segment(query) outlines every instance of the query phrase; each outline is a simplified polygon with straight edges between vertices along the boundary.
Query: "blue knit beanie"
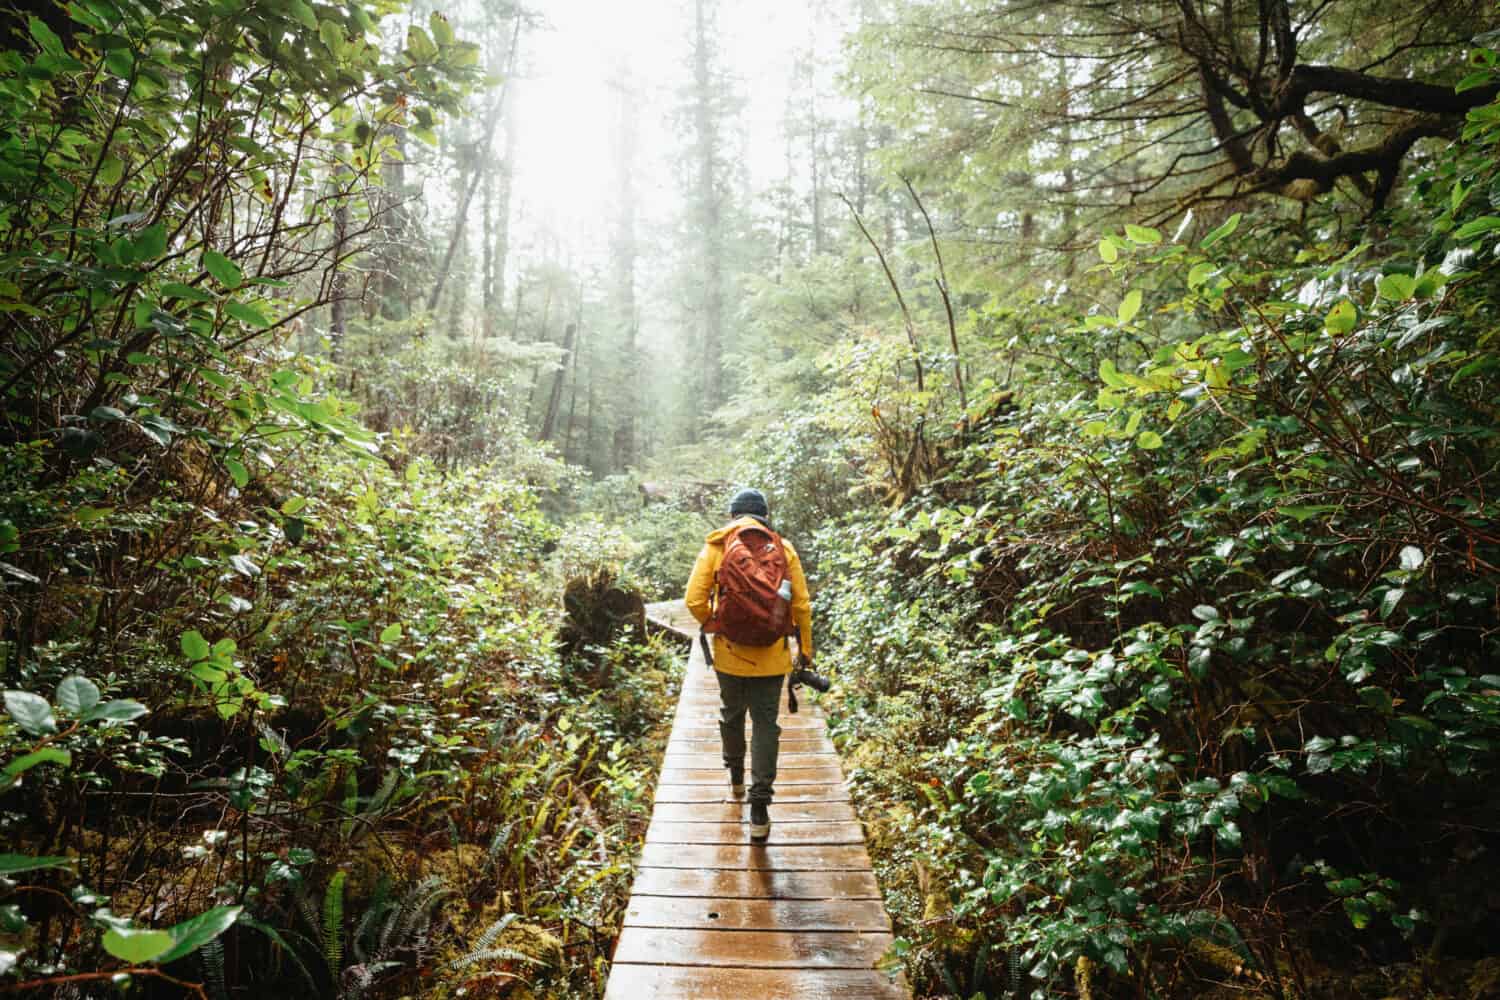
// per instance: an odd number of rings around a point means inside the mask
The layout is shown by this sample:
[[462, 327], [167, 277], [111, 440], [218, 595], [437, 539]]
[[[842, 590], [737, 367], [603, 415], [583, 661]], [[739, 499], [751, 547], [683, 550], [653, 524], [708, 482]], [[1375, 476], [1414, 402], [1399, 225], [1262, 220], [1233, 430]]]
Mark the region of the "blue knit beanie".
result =
[[766, 497], [761, 491], [751, 488], [745, 488], [738, 491], [734, 496], [729, 505], [729, 512], [730, 516], [746, 514], [762, 518], [767, 518], [769, 513]]

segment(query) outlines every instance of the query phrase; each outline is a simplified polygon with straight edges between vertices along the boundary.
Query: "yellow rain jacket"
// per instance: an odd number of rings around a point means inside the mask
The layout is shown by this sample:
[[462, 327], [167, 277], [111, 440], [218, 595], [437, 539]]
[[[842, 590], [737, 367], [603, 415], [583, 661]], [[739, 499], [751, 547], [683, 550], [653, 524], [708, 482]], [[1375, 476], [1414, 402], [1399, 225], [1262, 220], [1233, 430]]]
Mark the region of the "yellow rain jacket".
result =
[[[789, 673], [792, 668], [792, 653], [786, 640], [764, 647], [732, 643], [722, 635], [713, 634], [713, 656], [715, 669], [726, 673], [741, 676], [771, 676]], [[701, 625], [710, 617], [717, 573], [724, 556], [724, 539], [738, 526], [758, 523], [754, 517], [742, 516], [728, 525], [709, 534], [698, 556], [688, 584], [685, 598], [688, 609]], [[790, 541], [783, 539], [792, 591], [791, 610], [800, 649], [811, 659], [812, 654], [811, 615], [810, 597], [798, 554]]]

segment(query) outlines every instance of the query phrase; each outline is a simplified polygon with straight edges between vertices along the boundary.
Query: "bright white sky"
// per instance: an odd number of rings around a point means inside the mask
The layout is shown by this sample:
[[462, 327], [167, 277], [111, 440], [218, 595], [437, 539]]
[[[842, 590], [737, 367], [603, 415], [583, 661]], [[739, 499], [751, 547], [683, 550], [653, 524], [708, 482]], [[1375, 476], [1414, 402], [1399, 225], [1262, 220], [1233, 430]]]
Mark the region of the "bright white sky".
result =
[[[687, 74], [693, 27], [693, 0], [550, 0], [542, 6], [549, 28], [522, 36], [524, 78], [519, 82], [516, 124], [519, 129], [514, 214], [518, 244], [525, 247], [544, 227], [557, 235], [576, 264], [601, 261], [606, 250], [612, 179], [611, 152], [611, 93], [606, 83], [624, 59], [642, 92], [637, 185], [642, 230], [668, 222], [681, 208], [670, 159], [686, 140], [672, 135], [671, 113], [679, 106]], [[737, 80], [746, 105], [740, 119], [752, 187], [757, 192], [782, 179], [784, 148], [778, 132], [796, 52], [807, 45], [813, 25], [806, 0], [764, 0], [751, 4], [720, 0], [721, 63]], [[821, 48], [836, 48], [837, 39], [820, 37]], [[836, 34], [826, 25], [819, 34]]]

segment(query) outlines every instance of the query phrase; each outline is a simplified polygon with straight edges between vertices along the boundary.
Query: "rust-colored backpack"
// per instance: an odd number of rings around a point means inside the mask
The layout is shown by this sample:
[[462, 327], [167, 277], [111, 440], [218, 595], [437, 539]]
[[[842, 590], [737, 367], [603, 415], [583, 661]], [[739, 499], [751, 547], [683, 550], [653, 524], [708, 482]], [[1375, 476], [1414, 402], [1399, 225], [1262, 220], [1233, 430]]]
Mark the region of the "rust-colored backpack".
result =
[[740, 526], [724, 538], [724, 555], [716, 576], [716, 597], [712, 614], [703, 627], [704, 632], [721, 634], [733, 642], [751, 646], [770, 646], [794, 632], [789, 601], [781, 596], [783, 581], [789, 581], [788, 565], [784, 544], [777, 533], [757, 522]]

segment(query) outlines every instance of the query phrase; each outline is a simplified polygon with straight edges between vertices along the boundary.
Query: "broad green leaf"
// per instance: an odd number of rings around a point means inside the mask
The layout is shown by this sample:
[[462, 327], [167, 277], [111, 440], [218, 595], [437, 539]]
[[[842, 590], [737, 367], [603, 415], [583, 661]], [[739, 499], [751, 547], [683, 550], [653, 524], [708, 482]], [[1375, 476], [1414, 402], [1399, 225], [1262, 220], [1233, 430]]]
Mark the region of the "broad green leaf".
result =
[[1377, 294], [1382, 298], [1396, 302], [1402, 302], [1412, 297], [1417, 283], [1415, 278], [1409, 275], [1397, 273], [1382, 276], [1377, 282]]
[[381, 631], [379, 638], [382, 643], [389, 643], [397, 641], [403, 637], [403, 627], [401, 623], [395, 623], [388, 626]]
[[133, 965], [157, 959], [174, 946], [174, 939], [164, 931], [125, 927], [111, 929], [104, 935], [103, 944], [106, 951], [116, 958]]
[[1472, 220], [1459, 228], [1454, 234], [1454, 240], [1465, 241], [1484, 234], [1500, 229], [1500, 216], [1487, 215]]
[[132, 75], [134, 68], [134, 55], [131, 50], [124, 48], [114, 48], [105, 53], [105, 64], [109, 71], [117, 77], [128, 80]]
[[1163, 439], [1160, 434], [1148, 430], [1140, 433], [1136, 440], [1136, 444], [1140, 447], [1147, 450], [1152, 450], [1159, 449], [1163, 444]]
[[305, 508], [307, 501], [305, 497], [298, 496], [294, 496], [283, 502], [280, 507], [280, 512], [287, 515], [295, 515]]
[[1292, 518], [1300, 523], [1338, 509], [1333, 505], [1284, 505], [1277, 508], [1278, 512]]
[[1343, 907], [1352, 925], [1357, 929], [1363, 929], [1368, 927], [1373, 917], [1373, 910], [1365, 900], [1357, 897], [1350, 896], [1343, 899]]
[[61, 39], [48, 27], [46, 23], [36, 16], [30, 16], [28, 23], [29, 33], [45, 53], [55, 56], [62, 56], [66, 53]]
[[121, 178], [125, 167], [121, 160], [113, 156], [108, 156], [101, 162], [97, 175], [98, 182], [106, 187], [113, 187]]
[[143, 230], [136, 236], [132, 249], [132, 254], [135, 261], [142, 262], [153, 261], [163, 255], [167, 248], [167, 235], [165, 223], [157, 223]]
[[1207, 261], [1200, 261], [1190, 269], [1187, 279], [1189, 288], [1195, 288], [1205, 283], [1208, 279], [1217, 269], [1217, 265]]
[[440, 46], [453, 45], [456, 39], [453, 29], [445, 16], [435, 10], [429, 17], [429, 26], [432, 36]]
[[109, 423], [124, 421], [128, 419], [124, 412], [114, 406], [98, 406], [90, 411], [89, 417], [94, 420]]
[[1219, 612], [1215, 607], [1204, 604], [1196, 605], [1192, 610], [1192, 614], [1200, 620], [1206, 622], [1219, 620], [1221, 616]]
[[1488, 69], [1481, 69], [1470, 73], [1460, 80], [1455, 86], [1455, 93], [1461, 93], [1486, 85], [1493, 79], [1494, 73]]
[[1329, 334], [1340, 335], [1347, 333], [1353, 329], [1357, 321], [1357, 311], [1353, 303], [1346, 299], [1341, 301], [1324, 317], [1324, 328]]
[[237, 289], [243, 283], [243, 274], [239, 267], [227, 257], [221, 253], [213, 250], [209, 250], [204, 253], [203, 260], [203, 266], [219, 283], [231, 290]]
[[7, 876], [29, 871], [56, 868], [72, 868], [76, 863], [76, 859], [56, 856], [31, 856], [16, 854], [0, 854], [0, 876]]
[[14, 786], [21, 775], [32, 768], [44, 763], [53, 763], [63, 766], [71, 765], [71, 752], [54, 747], [44, 747], [38, 750], [19, 756], [8, 762], [0, 773], [0, 790]]
[[1102, 381], [1112, 388], [1124, 388], [1128, 385], [1111, 359], [1105, 359], [1100, 362], [1098, 371]]
[[1117, 312], [1117, 320], [1122, 325], [1129, 323], [1139, 312], [1142, 302], [1142, 292], [1137, 289], [1132, 289], [1126, 295], [1119, 306]]
[[1204, 237], [1200, 245], [1202, 249], [1209, 249], [1217, 243], [1235, 232], [1242, 218], [1242, 213], [1235, 212], [1227, 220]]
[[407, 40], [407, 51], [410, 58], [417, 62], [425, 62], [431, 60], [437, 53], [437, 48], [427, 33], [420, 26], [412, 25], [408, 27]]
[[46, 699], [34, 693], [17, 690], [5, 690], [4, 695], [4, 702], [7, 712], [22, 729], [30, 734], [40, 736], [56, 731], [56, 725], [51, 706]]
[[1101, 240], [1098, 246], [1098, 253], [1105, 263], [1113, 263], [1117, 261], [1119, 256], [1118, 250], [1110, 239], [1106, 238]]
[[318, 25], [319, 40], [332, 52], [336, 54], [342, 51], [346, 44], [346, 40], [341, 25], [332, 20], [321, 20]]
[[215, 297], [205, 290], [179, 282], [166, 282], [161, 285], [161, 293], [164, 298], [178, 298], [200, 302], [215, 302]]
[[80, 716], [95, 707], [100, 702], [100, 690], [91, 680], [81, 675], [71, 675], [59, 683], [56, 693], [57, 705], [72, 716]]
[[1127, 238], [1135, 243], [1143, 245], [1153, 245], [1161, 242], [1162, 236], [1160, 232], [1153, 228], [1140, 226], [1132, 224], [1126, 224], [1125, 228]]
[[195, 662], [208, 658], [210, 654], [210, 645], [198, 630], [189, 630], [180, 636], [180, 648], [184, 655], [191, 661]]
[[116, 699], [104, 703], [91, 710], [84, 716], [82, 721], [128, 722], [147, 714], [147, 708], [138, 701], [123, 699]]
[[237, 487], [243, 488], [248, 484], [250, 477], [248, 470], [239, 460], [233, 457], [226, 456], [223, 461], [226, 468], [229, 472], [233, 481]]
[[270, 320], [255, 307], [247, 303], [236, 301], [229, 301], [224, 307], [226, 313], [236, 319], [250, 326], [261, 329], [269, 328], [272, 324]]
[[168, 928], [166, 932], [174, 942], [171, 948], [154, 959], [161, 964], [167, 964], [185, 957], [219, 936], [235, 923], [243, 908], [239, 906], [220, 906]]
[[290, 12], [297, 21], [310, 30], [318, 30], [319, 26], [316, 16], [311, 7], [303, 0], [291, 0], [288, 8]]
[[1391, 588], [1383, 595], [1380, 606], [1381, 619], [1387, 619], [1395, 611], [1405, 594], [1405, 590], [1401, 588]]

